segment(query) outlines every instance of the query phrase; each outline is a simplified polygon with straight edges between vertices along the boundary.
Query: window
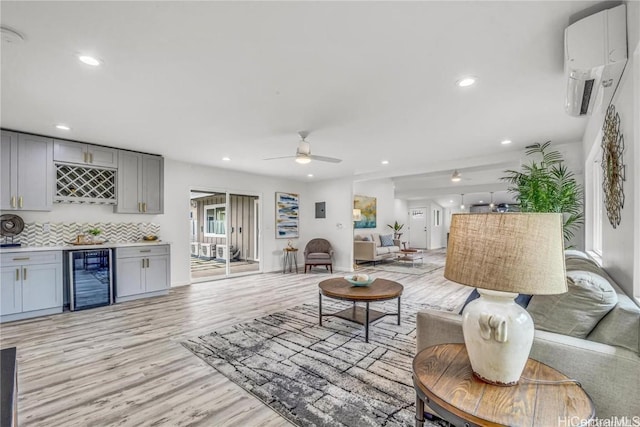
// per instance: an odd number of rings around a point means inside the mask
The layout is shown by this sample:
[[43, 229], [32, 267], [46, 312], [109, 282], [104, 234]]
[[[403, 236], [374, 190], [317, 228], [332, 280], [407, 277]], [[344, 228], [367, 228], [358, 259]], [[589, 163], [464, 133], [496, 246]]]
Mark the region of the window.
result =
[[[601, 161], [602, 151], [599, 144], [596, 143], [586, 163], [585, 180], [585, 237], [586, 249], [595, 258], [602, 257], [602, 245], [603, 202], [602, 175]], [[602, 134], [600, 132], [597, 139], [601, 139]]]
[[205, 205], [204, 208], [205, 224], [204, 235], [207, 237], [226, 237], [226, 230], [225, 226], [226, 216], [226, 208], [225, 204], [218, 204], [214, 205]]
[[602, 169], [599, 159], [598, 161], [594, 162], [592, 174], [593, 183], [593, 187], [591, 191], [592, 203], [592, 250], [600, 256], [602, 256], [602, 220], [603, 222], [602, 214], [603, 204]]

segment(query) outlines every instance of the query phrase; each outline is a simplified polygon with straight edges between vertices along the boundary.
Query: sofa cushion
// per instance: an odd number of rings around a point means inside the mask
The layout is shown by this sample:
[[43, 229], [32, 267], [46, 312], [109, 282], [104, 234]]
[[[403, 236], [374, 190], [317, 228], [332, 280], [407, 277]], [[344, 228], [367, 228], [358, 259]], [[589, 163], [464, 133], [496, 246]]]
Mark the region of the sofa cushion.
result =
[[607, 278], [593, 272], [584, 270], [567, 270], [567, 276], [568, 292], [556, 295], [534, 295], [527, 308], [533, 319], [536, 329], [548, 331], [581, 338], [585, 338], [605, 315], [612, 310], [618, 301], [618, 297]]
[[625, 348], [634, 352], [640, 355], [640, 308], [625, 294], [618, 293], [618, 303], [597, 325], [587, 337], [588, 340]]
[[376, 243], [376, 247], [379, 247], [383, 245], [381, 245], [380, 234], [378, 233], [371, 233], [372, 241]]
[[381, 246], [388, 247], [394, 246], [393, 237], [392, 233], [387, 235], [380, 235], [381, 245]]
[[377, 247], [376, 250], [376, 254], [378, 255], [382, 255], [387, 254], [390, 252], [388, 247]]

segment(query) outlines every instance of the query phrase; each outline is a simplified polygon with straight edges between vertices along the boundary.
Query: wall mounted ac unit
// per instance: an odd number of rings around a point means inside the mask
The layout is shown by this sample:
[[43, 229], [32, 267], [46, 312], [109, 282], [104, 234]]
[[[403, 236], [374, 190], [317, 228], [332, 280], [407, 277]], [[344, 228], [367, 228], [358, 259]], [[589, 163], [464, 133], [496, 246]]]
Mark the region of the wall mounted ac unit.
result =
[[626, 5], [621, 5], [587, 17], [576, 22], [565, 29], [565, 72], [567, 80], [566, 112], [573, 116], [581, 116], [591, 114], [595, 105], [608, 105], [623, 72], [627, 59]]

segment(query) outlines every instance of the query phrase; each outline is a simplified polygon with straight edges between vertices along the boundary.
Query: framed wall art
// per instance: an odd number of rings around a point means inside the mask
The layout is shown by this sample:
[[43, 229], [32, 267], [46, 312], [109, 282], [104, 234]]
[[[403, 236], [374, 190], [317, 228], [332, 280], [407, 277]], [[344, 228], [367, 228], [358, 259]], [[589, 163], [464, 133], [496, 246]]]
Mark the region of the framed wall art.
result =
[[354, 228], [376, 228], [376, 223], [377, 209], [376, 204], [377, 202], [375, 197], [371, 197], [358, 195], [354, 195], [354, 209], [359, 209], [361, 213], [361, 219], [354, 222]]
[[295, 238], [299, 237], [299, 195], [294, 193], [276, 192], [275, 194], [276, 198], [275, 203], [276, 208], [275, 217], [276, 238], [285, 239]]

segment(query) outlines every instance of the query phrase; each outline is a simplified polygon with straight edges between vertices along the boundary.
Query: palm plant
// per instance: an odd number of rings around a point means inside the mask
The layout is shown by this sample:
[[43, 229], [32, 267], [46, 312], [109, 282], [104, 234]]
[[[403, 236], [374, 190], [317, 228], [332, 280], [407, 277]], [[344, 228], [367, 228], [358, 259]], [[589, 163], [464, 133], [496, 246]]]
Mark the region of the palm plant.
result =
[[400, 232], [404, 226], [404, 224], [399, 224], [398, 221], [394, 221], [396, 222], [392, 225], [391, 224], [387, 224], [388, 227], [394, 230], [394, 239], [399, 239], [402, 234]]
[[519, 203], [521, 212], [554, 212], [563, 214], [563, 231], [565, 242], [570, 241], [575, 235], [575, 231], [584, 223], [583, 200], [583, 190], [581, 185], [576, 182], [573, 172], [569, 171], [565, 164], [561, 153], [557, 151], [547, 151], [550, 145], [550, 140], [543, 144], [537, 143], [527, 147], [526, 156], [535, 156], [541, 160], [533, 159], [530, 164], [522, 166], [521, 171], [509, 170], [504, 171], [507, 175], [499, 179], [510, 184], [507, 191], [513, 194]]

